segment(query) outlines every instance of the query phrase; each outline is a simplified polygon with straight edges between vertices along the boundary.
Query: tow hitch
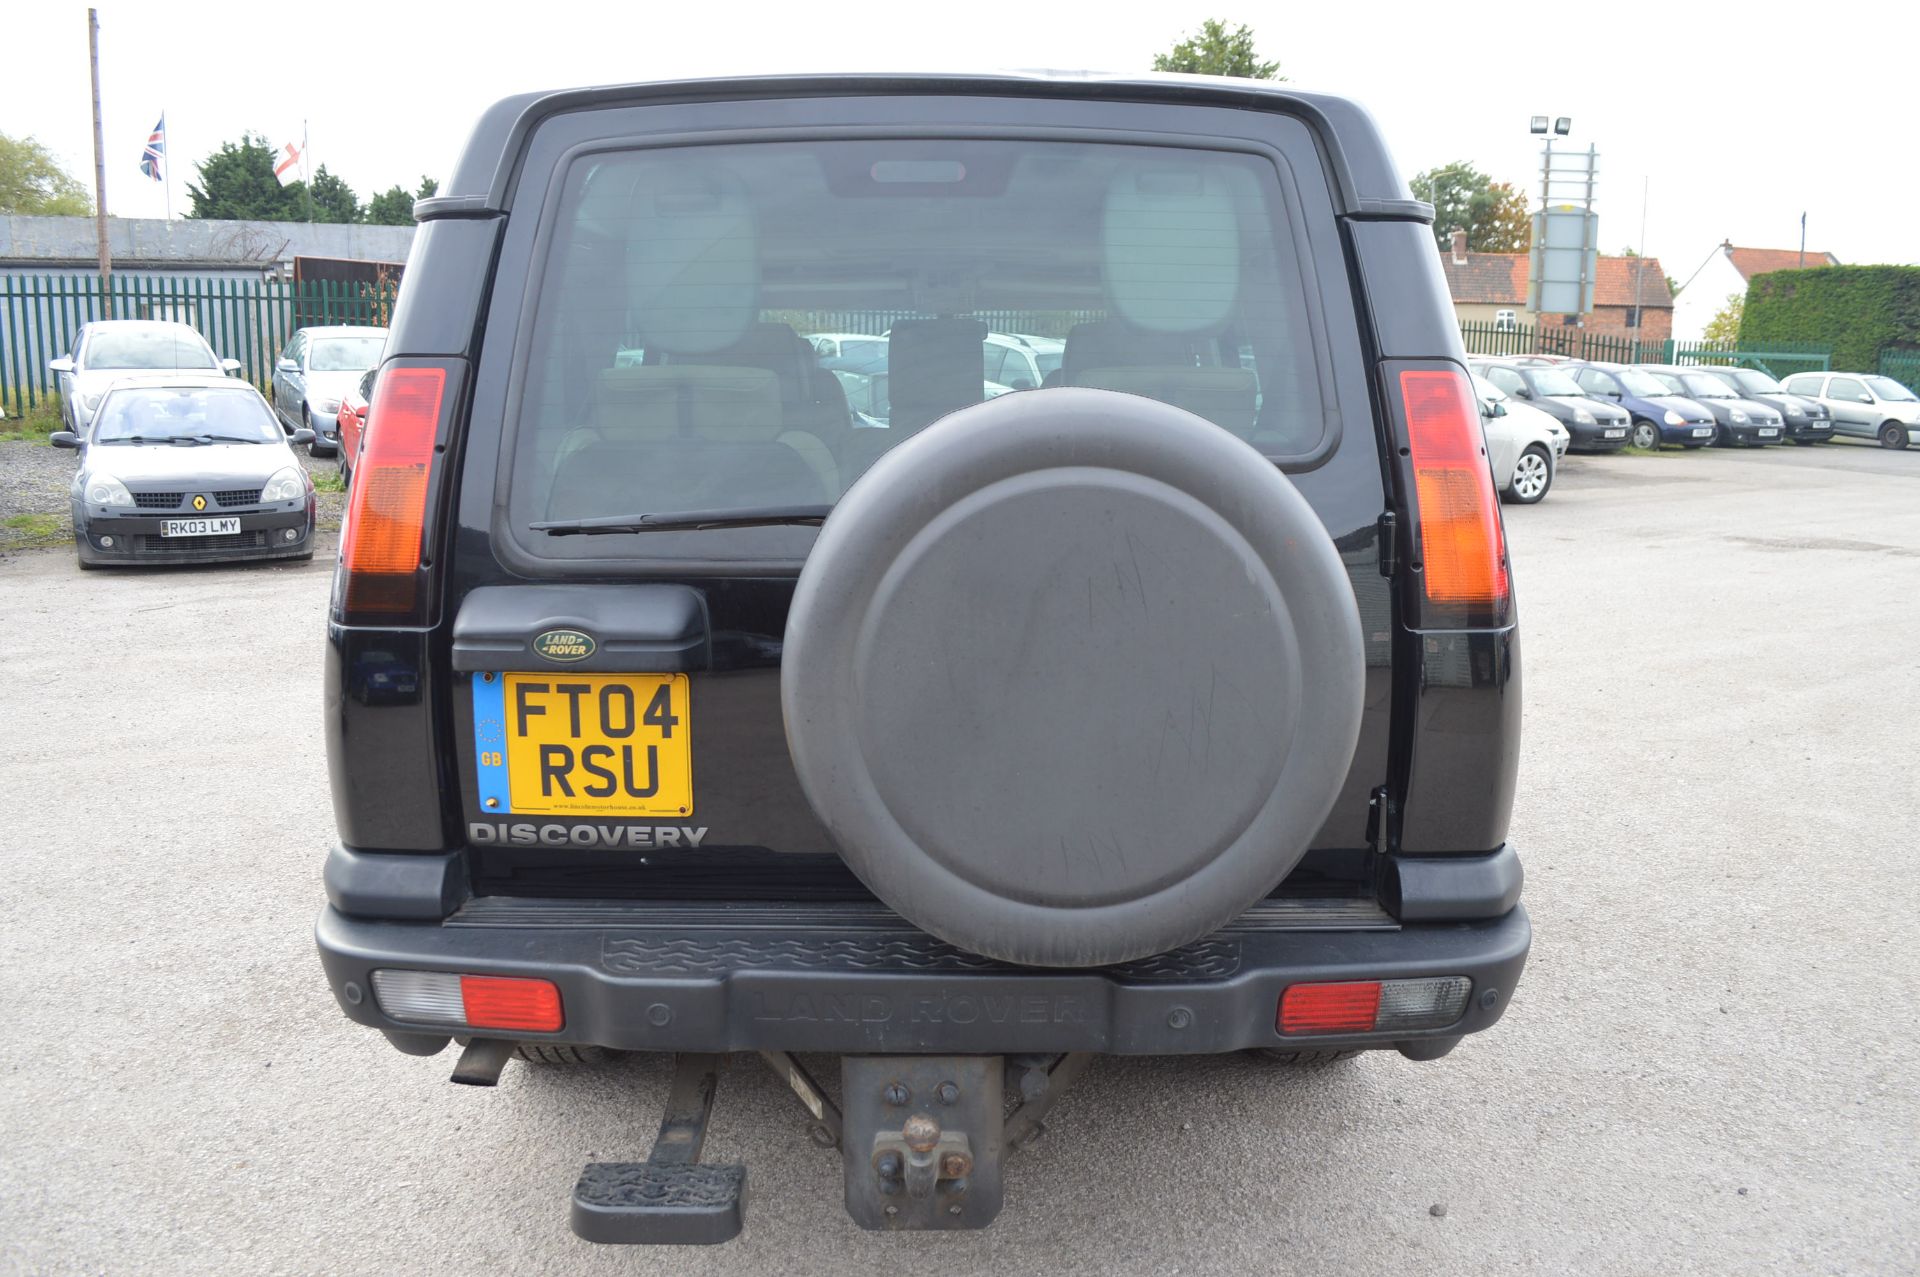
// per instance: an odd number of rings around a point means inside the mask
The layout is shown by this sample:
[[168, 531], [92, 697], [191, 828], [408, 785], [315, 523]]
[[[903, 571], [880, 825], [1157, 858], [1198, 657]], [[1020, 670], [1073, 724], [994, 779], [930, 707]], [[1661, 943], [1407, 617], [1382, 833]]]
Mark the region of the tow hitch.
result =
[[861, 1227], [878, 1231], [983, 1228], [996, 1217], [1003, 1203], [1001, 1164], [1004, 1147], [1003, 1059], [997, 1056], [946, 1057], [886, 1056], [842, 1059], [842, 1091], [846, 1107], [842, 1150], [847, 1211]]
[[[1041, 1119], [1092, 1060], [1089, 1053], [1048, 1056], [848, 1056], [841, 1061], [842, 1108], [836, 1106], [800, 1064], [786, 1053], [767, 1051], [760, 1054], [810, 1111], [809, 1135], [820, 1146], [841, 1148], [846, 1209], [861, 1228], [894, 1231], [978, 1229], [990, 1225], [1003, 1205], [1002, 1163], [1006, 1154], [1026, 1145], [1045, 1131]], [[724, 1056], [678, 1054], [661, 1127], [647, 1162], [588, 1164], [573, 1192], [572, 1231], [588, 1241], [627, 1244], [710, 1244], [731, 1240], [743, 1227], [746, 1168], [698, 1162]], [[1005, 1108], [1009, 1088], [1021, 1101], [1010, 1115]]]

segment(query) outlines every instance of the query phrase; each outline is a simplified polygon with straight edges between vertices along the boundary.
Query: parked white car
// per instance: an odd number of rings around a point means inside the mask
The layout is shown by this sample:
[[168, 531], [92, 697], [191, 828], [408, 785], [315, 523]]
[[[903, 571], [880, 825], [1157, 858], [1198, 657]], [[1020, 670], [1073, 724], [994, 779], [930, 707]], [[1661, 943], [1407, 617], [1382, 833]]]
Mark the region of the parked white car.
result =
[[296, 330], [276, 361], [272, 380], [271, 399], [287, 433], [308, 428], [316, 435], [308, 450], [314, 455], [332, 455], [340, 450], [337, 416], [342, 399], [357, 385], [366, 372], [380, 365], [387, 333], [386, 328], [365, 326], [315, 326]]
[[1795, 374], [1782, 383], [1787, 393], [1813, 398], [1830, 409], [1835, 434], [1878, 440], [1883, 447], [1897, 449], [1920, 445], [1920, 399], [1907, 387], [1889, 377], [1873, 374], [1823, 372]]
[[1550, 489], [1571, 437], [1553, 416], [1514, 398], [1477, 374], [1470, 377], [1480, 406], [1482, 424], [1495, 484], [1505, 500], [1523, 505], [1541, 501]]
[[66, 428], [84, 435], [109, 385], [140, 378], [167, 379], [181, 373], [231, 374], [241, 367], [237, 360], [219, 358], [197, 331], [184, 323], [149, 320], [101, 320], [84, 324], [75, 335], [71, 351], [48, 362], [49, 369], [56, 374]]

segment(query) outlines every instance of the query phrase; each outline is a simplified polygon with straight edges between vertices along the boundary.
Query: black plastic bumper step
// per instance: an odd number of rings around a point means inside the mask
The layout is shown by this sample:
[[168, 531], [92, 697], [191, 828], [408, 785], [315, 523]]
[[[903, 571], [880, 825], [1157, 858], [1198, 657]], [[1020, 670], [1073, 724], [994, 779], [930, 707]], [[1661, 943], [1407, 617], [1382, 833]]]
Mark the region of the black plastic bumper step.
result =
[[664, 1164], [649, 1162], [587, 1164], [573, 1192], [570, 1224], [576, 1235], [590, 1242], [617, 1244], [719, 1244], [733, 1239], [743, 1228], [746, 1169], [743, 1165]]
[[587, 1164], [573, 1192], [570, 1225], [577, 1236], [596, 1243], [646, 1245], [703, 1245], [727, 1242], [743, 1228], [746, 1168], [740, 1165], [698, 1163], [723, 1061], [717, 1054], [676, 1054], [675, 1069], [659, 1130], [647, 1162]]

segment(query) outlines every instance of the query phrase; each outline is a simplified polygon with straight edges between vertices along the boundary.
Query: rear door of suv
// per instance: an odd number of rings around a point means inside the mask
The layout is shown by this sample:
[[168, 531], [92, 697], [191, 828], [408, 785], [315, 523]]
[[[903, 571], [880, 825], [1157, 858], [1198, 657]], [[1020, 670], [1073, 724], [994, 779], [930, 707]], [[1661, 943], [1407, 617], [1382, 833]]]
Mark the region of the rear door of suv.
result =
[[[943, 414], [983, 398], [982, 338], [996, 328], [1065, 338], [1067, 380], [1171, 390], [1277, 459], [1347, 548], [1379, 680], [1353, 780], [1321, 840], [1330, 850], [1364, 847], [1370, 794], [1385, 772], [1389, 602], [1374, 536], [1384, 499], [1359, 334], [1331, 197], [1310, 133], [1299, 121], [1263, 113], [1079, 102], [928, 97], [792, 100], [772, 118], [763, 102], [638, 106], [556, 115], [533, 130], [520, 157], [469, 413], [447, 617], [455, 619], [455, 680], [446, 690], [459, 752], [458, 823], [476, 843], [475, 882], [512, 892], [646, 893], [671, 874], [682, 891], [762, 882], [768, 891], [854, 891], [799, 789], [786, 753], [778, 702], [779, 656], [788, 600], [815, 530], [805, 525], [586, 535], [538, 525], [664, 512], [829, 507], [879, 451]], [[1236, 225], [1188, 232], [1204, 265], [1243, 273], [1233, 313], [1186, 321], [1171, 304], [1158, 331], [1113, 314], [1102, 272], [1166, 269], [1168, 263], [1102, 261], [1103, 219], [1126, 201], [1158, 201], [1175, 210], [1224, 211]], [[857, 429], [805, 337], [848, 330], [891, 334], [889, 428]], [[555, 617], [593, 614], [602, 651], [560, 667], [531, 648]], [[1234, 400], [1242, 345], [1254, 350], [1260, 399]], [[523, 669], [479, 669], [519, 637]], [[640, 366], [616, 367], [616, 351], [643, 350]], [[635, 796], [661, 786], [671, 802]]]

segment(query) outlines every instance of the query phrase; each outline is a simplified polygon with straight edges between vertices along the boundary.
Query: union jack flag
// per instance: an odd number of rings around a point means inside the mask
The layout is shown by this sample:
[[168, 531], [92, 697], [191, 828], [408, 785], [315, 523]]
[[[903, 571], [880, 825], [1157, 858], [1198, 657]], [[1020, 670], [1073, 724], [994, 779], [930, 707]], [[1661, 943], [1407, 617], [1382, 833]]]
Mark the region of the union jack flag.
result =
[[140, 163], [140, 172], [157, 182], [163, 180], [163, 166], [165, 158], [165, 119], [163, 114], [150, 135], [143, 152], [143, 157]]

